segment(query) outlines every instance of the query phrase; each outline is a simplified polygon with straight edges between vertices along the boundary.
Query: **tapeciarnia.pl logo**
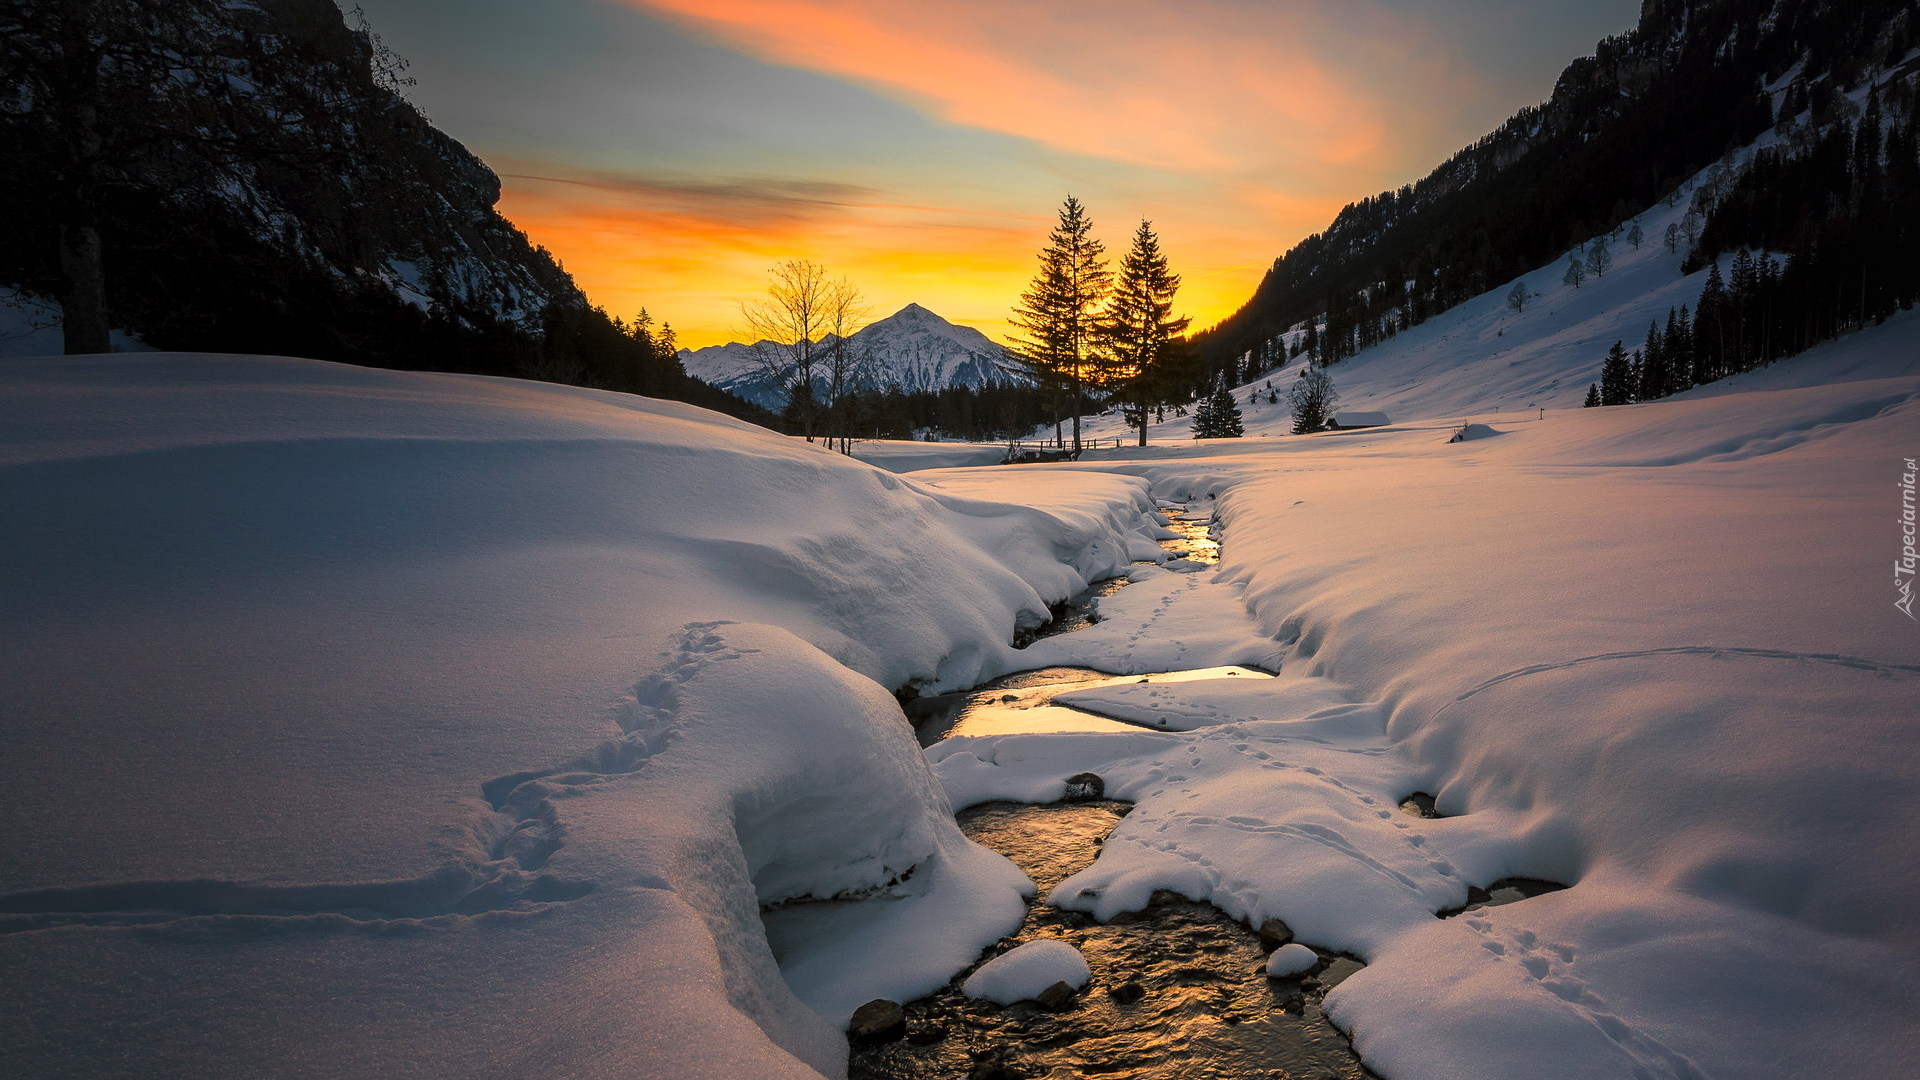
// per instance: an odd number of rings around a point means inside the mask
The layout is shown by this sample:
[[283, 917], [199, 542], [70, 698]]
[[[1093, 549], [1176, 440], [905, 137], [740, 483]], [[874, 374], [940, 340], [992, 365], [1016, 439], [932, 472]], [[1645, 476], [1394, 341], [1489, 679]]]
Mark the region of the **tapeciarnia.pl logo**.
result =
[[1899, 486], [1902, 494], [1902, 511], [1900, 521], [1902, 536], [1901, 556], [1894, 562], [1896, 597], [1894, 605], [1911, 619], [1916, 619], [1913, 609], [1914, 598], [1913, 589], [1917, 558], [1916, 549], [1916, 472], [1916, 459], [1903, 459], [1904, 467]]

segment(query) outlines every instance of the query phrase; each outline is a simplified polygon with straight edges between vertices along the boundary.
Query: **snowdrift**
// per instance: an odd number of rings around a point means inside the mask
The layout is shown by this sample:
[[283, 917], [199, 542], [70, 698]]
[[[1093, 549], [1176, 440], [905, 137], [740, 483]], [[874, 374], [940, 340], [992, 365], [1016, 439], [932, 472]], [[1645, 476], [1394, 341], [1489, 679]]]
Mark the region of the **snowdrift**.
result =
[[[928, 751], [955, 805], [993, 798], [1054, 798], [1060, 775], [1093, 770], [1111, 795], [1136, 801], [1090, 868], [1059, 884], [1049, 901], [1103, 918], [1142, 906], [1157, 888], [1209, 900], [1253, 925], [1279, 917], [1307, 944], [1352, 952], [1369, 963], [1325, 999], [1370, 1069], [1392, 1080], [1467, 1077], [1790, 1077], [1900, 1073], [1920, 1057], [1920, 940], [1909, 912], [1920, 869], [1920, 748], [1911, 735], [1920, 678], [1920, 627], [1895, 606], [1903, 488], [1920, 447], [1920, 380], [1912, 377], [1548, 413], [1502, 425], [1499, 437], [1449, 443], [1455, 424], [1432, 422], [1290, 439], [1240, 439], [1072, 466], [1148, 476], [1160, 495], [1212, 501], [1223, 531], [1219, 571], [1185, 576], [1220, 601], [1236, 597], [1275, 650], [1278, 679], [1101, 686], [1059, 700], [1158, 732], [1003, 735], [946, 741]], [[1572, 887], [1446, 919], [1478, 887], [1512, 876]], [[1118, 644], [1136, 640], [1158, 613], [1103, 603], [1099, 631]], [[1418, 818], [1395, 807], [1415, 791], [1435, 795], [1440, 818]], [[1900, 347], [1894, 326], [1854, 344]]]
[[0, 1071], [13, 1075], [518, 1075], [799, 1076], [842, 1069], [841, 1021], [803, 1007], [780, 977], [758, 918], [761, 903], [876, 895], [947, 914], [860, 971], [860, 985], [910, 997], [940, 983], [1018, 919], [1024, 876], [961, 839], [889, 690], [967, 686], [1016, 663], [1007, 641], [1058, 600], [1126, 565], [1145, 500], [1143, 480], [1104, 477], [1068, 515], [957, 496], [686, 405], [511, 380], [377, 371], [291, 359], [152, 354], [0, 361], [0, 662], [4, 845], [0, 866]]

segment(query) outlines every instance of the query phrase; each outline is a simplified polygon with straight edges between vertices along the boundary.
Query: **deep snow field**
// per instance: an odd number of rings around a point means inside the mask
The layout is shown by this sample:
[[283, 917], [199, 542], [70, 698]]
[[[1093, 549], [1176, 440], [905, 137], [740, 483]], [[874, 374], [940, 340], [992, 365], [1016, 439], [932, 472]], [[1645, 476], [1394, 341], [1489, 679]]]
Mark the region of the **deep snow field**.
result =
[[[1030, 881], [957, 831], [951, 810], [988, 799], [1053, 800], [1083, 770], [1135, 805], [1090, 867], [1055, 888], [1052, 902], [1107, 917], [1168, 888], [1368, 963], [1325, 998], [1369, 1068], [1385, 1078], [1894, 1076], [1918, 1060], [1920, 807], [1920, 627], [1893, 606], [1904, 459], [1920, 455], [1920, 376], [1741, 392], [1612, 409], [1559, 409], [1452, 444], [1453, 417], [1348, 433], [1150, 447], [1068, 465], [887, 471], [684, 405], [511, 380], [374, 371], [308, 361], [165, 354], [0, 360], [0, 733], [0, 1075], [837, 1077], [852, 1007], [941, 987], [1019, 920]], [[1278, 675], [1091, 685], [1058, 700], [1135, 729], [950, 738], [922, 754], [892, 692], [953, 690], [1044, 663], [1137, 674], [1243, 664]], [[1055, 602], [1116, 573], [1131, 576], [1089, 629], [1010, 647]], [[1216, 518], [1221, 563], [1161, 565], [1159, 505]], [[1515, 875], [1561, 882], [1566, 890], [1442, 920], [1474, 887]], [[1829, 347], [1904, 350], [1903, 321]], [[775, 963], [760, 908], [797, 913]], [[1394, 808], [1413, 791], [1433, 793], [1442, 818], [1416, 819]]]

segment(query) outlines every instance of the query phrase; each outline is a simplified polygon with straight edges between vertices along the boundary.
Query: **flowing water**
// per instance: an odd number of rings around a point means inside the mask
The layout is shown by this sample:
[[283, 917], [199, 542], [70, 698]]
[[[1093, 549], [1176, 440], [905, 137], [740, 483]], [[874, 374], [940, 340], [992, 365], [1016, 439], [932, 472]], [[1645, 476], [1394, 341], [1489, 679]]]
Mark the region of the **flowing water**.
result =
[[1361, 966], [1350, 958], [1322, 952], [1320, 966], [1300, 976], [1272, 981], [1263, 974], [1268, 950], [1259, 936], [1212, 906], [1161, 892], [1148, 908], [1101, 924], [1085, 914], [1048, 907], [1043, 897], [1059, 881], [1092, 863], [1104, 838], [1130, 807], [1125, 802], [1095, 801], [1041, 805], [990, 803], [961, 812], [958, 820], [969, 837], [1008, 856], [1034, 879], [1041, 892], [1018, 931], [986, 951], [981, 963], [1019, 944], [1042, 938], [1064, 939], [1082, 950], [1093, 976], [1083, 993], [1056, 1013], [1031, 1000], [1007, 1006], [966, 998], [959, 990], [965, 972], [937, 993], [907, 1004], [905, 1036], [852, 1049], [850, 1080], [1069, 1078], [1096, 1077], [1117, 1080], [1358, 1080], [1370, 1077], [1342, 1036], [1320, 1013], [1324, 993]]
[[[905, 1029], [852, 1047], [850, 1080], [985, 1080], [1110, 1078], [1117, 1080], [1363, 1080], [1372, 1077], [1320, 1009], [1326, 992], [1363, 966], [1352, 957], [1315, 949], [1320, 962], [1297, 976], [1273, 980], [1265, 976], [1266, 956], [1289, 935], [1277, 923], [1258, 934], [1211, 905], [1157, 892], [1147, 908], [1103, 923], [1044, 903], [1052, 887], [1095, 861], [1104, 841], [1132, 805], [1107, 799], [1043, 804], [988, 803], [956, 816], [969, 838], [1014, 860], [1039, 888], [1022, 924], [936, 993], [904, 1005]], [[1086, 669], [1059, 667], [1016, 673], [967, 691], [904, 703], [923, 747], [948, 737], [1016, 732], [1136, 730], [1133, 726], [1053, 703], [1053, 695], [1088, 685], [1142, 681]], [[959, 988], [970, 971], [1021, 943], [1047, 938], [1065, 940], [1080, 950], [1093, 972], [1086, 989], [1053, 1010], [1031, 1000], [1006, 1006], [966, 997]], [[1208, 566], [1219, 560], [1219, 546], [1210, 535], [1210, 512], [1163, 507], [1179, 537], [1162, 544], [1177, 557]], [[1099, 583], [1055, 609], [1055, 619], [1027, 640], [1083, 628], [1098, 620], [1096, 601], [1126, 585], [1124, 578]], [[1472, 893], [1463, 911], [1521, 899], [1562, 886], [1526, 879], [1507, 879]], [[1143, 677], [1154, 681], [1264, 675], [1247, 669], [1221, 668]], [[1436, 817], [1432, 796], [1415, 792], [1401, 806], [1410, 815]]]
[[[1089, 865], [1130, 804], [1099, 799], [1039, 806], [990, 802], [957, 815], [968, 837], [1009, 857], [1034, 880], [1040, 891], [1020, 929], [985, 952], [975, 967], [1026, 941], [1056, 937], [1079, 947], [1094, 973], [1086, 990], [1056, 1012], [1031, 1001], [1005, 1006], [966, 998], [959, 989], [964, 972], [940, 992], [905, 1005], [907, 1027], [900, 1037], [854, 1047], [851, 1078], [969, 1077], [978, 1080], [1051, 1077], [1174, 1078], [1361, 1078], [1370, 1076], [1319, 1010], [1325, 992], [1361, 966], [1352, 958], [1323, 953], [1317, 967], [1296, 977], [1271, 981], [1265, 975], [1266, 954], [1275, 946], [1211, 905], [1160, 892], [1147, 909], [1102, 924], [1083, 914], [1052, 908], [1043, 899], [1058, 882]], [[970, 690], [905, 703], [923, 747], [952, 736], [1028, 731], [1125, 731], [1133, 726], [1053, 703], [1053, 695], [1078, 687], [1143, 680], [1076, 668], [1048, 668], [1011, 675]], [[1209, 534], [1210, 513], [1164, 508], [1179, 538], [1162, 542], [1175, 557], [1204, 565], [1218, 562], [1219, 547]], [[1124, 578], [1096, 583], [1055, 610], [1055, 619], [1026, 640], [1078, 630], [1097, 621], [1097, 601], [1127, 584]], [[1223, 668], [1146, 677], [1152, 680], [1264, 675], [1247, 669]]]

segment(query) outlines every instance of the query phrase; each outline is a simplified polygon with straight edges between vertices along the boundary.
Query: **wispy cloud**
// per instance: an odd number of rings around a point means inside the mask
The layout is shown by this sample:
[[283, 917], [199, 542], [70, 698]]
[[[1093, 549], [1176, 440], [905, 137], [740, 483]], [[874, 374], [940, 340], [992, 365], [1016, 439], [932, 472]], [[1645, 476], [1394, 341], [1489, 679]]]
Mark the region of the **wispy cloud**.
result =
[[[1335, 21], [1316, 3], [1258, 3], [1230, 0], [1111, 0], [1095, 7], [1013, 0], [664, 0], [626, 0], [710, 37], [768, 60], [836, 75], [915, 102], [947, 121], [1027, 137], [1056, 150], [1171, 169], [1211, 171], [1372, 167], [1394, 152], [1388, 134], [1425, 110], [1432, 94], [1457, 93], [1475, 78], [1422, 49], [1417, 14], [1372, 9], [1362, 18], [1347, 10]], [[1408, 99], [1394, 90], [1416, 76], [1427, 81], [1428, 96]], [[1399, 34], [1382, 34], [1373, 22], [1395, 20]]]
[[872, 188], [840, 182], [770, 177], [703, 178], [594, 172], [562, 175], [510, 172], [501, 174], [503, 179], [520, 182], [515, 186], [551, 185], [588, 191], [574, 193], [604, 203], [630, 203], [654, 210], [751, 230], [784, 229], [872, 202], [877, 193]]

